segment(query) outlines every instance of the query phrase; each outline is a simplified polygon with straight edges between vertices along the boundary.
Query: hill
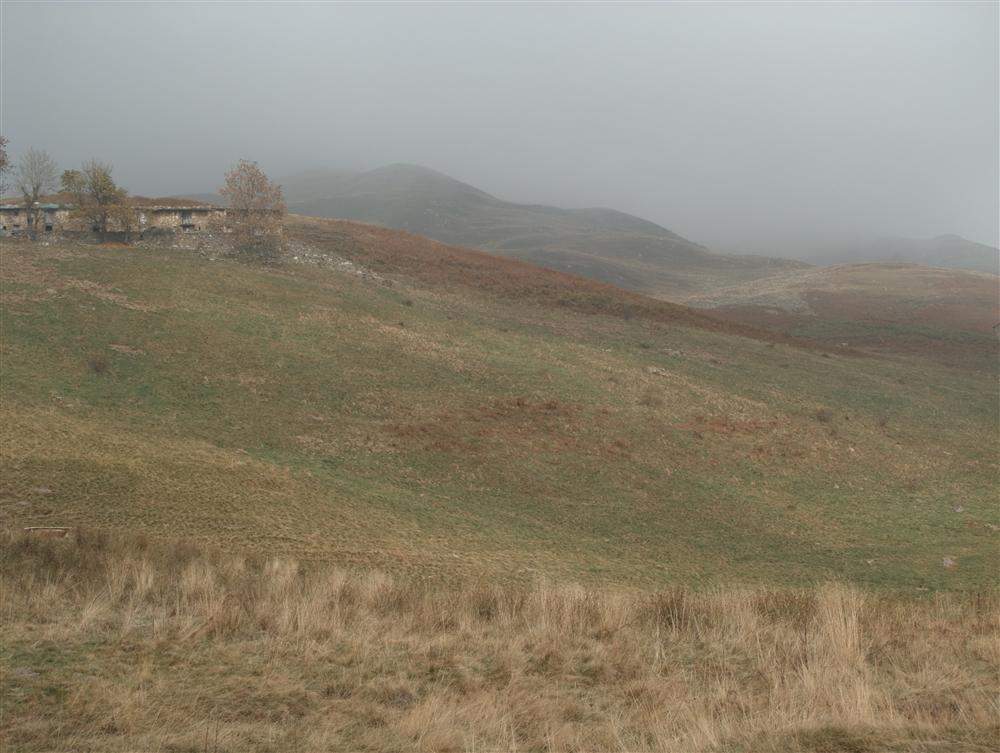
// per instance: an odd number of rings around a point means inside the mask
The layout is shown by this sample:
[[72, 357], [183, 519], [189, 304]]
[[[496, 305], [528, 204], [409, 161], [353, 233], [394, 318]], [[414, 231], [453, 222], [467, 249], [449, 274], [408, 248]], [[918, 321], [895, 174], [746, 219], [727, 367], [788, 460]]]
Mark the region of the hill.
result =
[[305, 215], [360, 220], [400, 229], [451, 244], [477, 248], [528, 261], [552, 269], [569, 272], [644, 293], [666, 296], [699, 290], [719, 282], [734, 283], [801, 266], [798, 262], [750, 256], [728, 256], [717, 254], [654, 223], [612, 209], [567, 209], [502, 201], [474, 187], [427, 168], [410, 165], [392, 165], [364, 173], [312, 172], [284, 178], [283, 187], [290, 210]]
[[830, 244], [810, 249], [800, 249], [787, 255], [812, 264], [835, 265], [866, 263], [898, 263], [1000, 274], [1000, 252], [997, 248], [974, 242], [952, 233], [931, 238], [918, 239], [898, 237], [881, 237], [863, 243], [845, 244]]
[[300, 218], [289, 229], [299, 263], [267, 271], [178, 250], [5, 242], [2, 249], [3, 315], [0, 405], [5, 434], [0, 461], [0, 525], [90, 525], [158, 536], [179, 535], [237, 551], [248, 550], [433, 577], [478, 576], [517, 581], [540, 577], [644, 586], [745, 582], [797, 585], [835, 578], [892, 589], [979, 587], [993, 582], [998, 564], [993, 373], [944, 367], [915, 357], [876, 358], [827, 352], [753, 337], [751, 330], [594, 283], [363, 224]]
[[992, 370], [997, 365], [997, 339], [992, 329], [1000, 320], [1000, 279], [994, 274], [899, 264], [863, 264], [809, 269], [783, 274], [749, 284], [717, 289], [710, 294], [687, 298], [689, 304], [712, 308], [714, 314], [734, 322], [749, 324], [831, 345], [842, 344], [882, 353], [917, 353], [941, 362]]

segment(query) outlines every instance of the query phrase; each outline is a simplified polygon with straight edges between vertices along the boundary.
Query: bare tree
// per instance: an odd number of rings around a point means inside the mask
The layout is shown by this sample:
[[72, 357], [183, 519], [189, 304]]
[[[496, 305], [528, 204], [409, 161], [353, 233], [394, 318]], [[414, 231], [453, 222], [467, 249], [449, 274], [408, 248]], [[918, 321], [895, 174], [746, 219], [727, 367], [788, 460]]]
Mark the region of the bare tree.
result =
[[116, 226], [124, 233], [124, 240], [127, 244], [131, 242], [133, 234], [137, 229], [139, 225], [139, 215], [131, 200], [123, 190], [122, 192], [121, 201], [112, 208], [111, 216]]
[[225, 185], [220, 192], [228, 201], [227, 223], [231, 232], [232, 247], [237, 256], [250, 260], [266, 263], [276, 263], [284, 250], [283, 227], [286, 208], [280, 186], [273, 184], [253, 161], [242, 160], [225, 175]]
[[36, 237], [41, 211], [38, 205], [39, 199], [46, 193], [53, 191], [57, 187], [58, 173], [56, 163], [45, 151], [31, 148], [21, 158], [15, 171], [15, 183], [22, 196], [27, 216], [28, 235], [32, 238]]
[[0, 135], [0, 198], [6, 193], [7, 187], [6, 176], [10, 169], [10, 165], [7, 150], [8, 139]]
[[108, 232], [110, 220], [120, 214], [120, 206], [127, 204], [128, 193], [116, 185], [112, 177], [112, 166], [94, 159], [82, 165], [80, 170], [65, 170], [62, 175], [62, 188], [74, 196], [76, 215], [87, 221], [93, 229], [103, 235]]

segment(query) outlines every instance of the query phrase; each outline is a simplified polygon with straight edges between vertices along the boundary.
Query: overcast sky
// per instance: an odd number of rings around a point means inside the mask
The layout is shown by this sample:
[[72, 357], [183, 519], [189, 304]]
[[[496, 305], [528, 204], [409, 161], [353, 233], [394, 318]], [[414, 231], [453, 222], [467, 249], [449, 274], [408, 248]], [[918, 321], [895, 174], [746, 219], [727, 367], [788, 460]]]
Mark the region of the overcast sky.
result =
[[0, 132], [8, 137], [14, 159], [29, 146], [44, 148], [65, 168], [95, 156], [113, 164], [118, 181], [134, 193], [154, 194], [215, 190], [225, 169], [240, 158], [256, 159], [273, 178], [308, 168], [372, 168], [395, 161], [427, 165], [509, 200], [573, 206], [603, 205], [635, 213], [719, 250], [757, 250], [820, 240], [883, 235], [928, 236], [954, 232], [980, 242], [998, 245], [998, 3], [760, 4], [491, 4], [45, 3], [2, 0]]

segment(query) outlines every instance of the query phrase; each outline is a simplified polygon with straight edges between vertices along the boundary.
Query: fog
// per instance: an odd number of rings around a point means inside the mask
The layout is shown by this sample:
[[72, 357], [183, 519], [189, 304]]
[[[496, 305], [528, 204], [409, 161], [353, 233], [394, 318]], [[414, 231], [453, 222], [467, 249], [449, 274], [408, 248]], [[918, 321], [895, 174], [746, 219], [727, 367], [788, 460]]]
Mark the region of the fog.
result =
[[924, 237], [953, 232], [990, 245], [998, 245], [998, 7], [997, 3], [514, 5], [205, 4], [24, 3], [2, 2], [0, 127], [14, 159], [30, 146], [46, 149], [65, 168], [95, 156], [113, 164], [117, 180], [135, 194], [158, 195], [215, 190], [226, 168], [240, 158], [256, 159], [273, 178], [312, 168], [367, 169], [398, 161], [427, 165], [508, 200], [575, 207], [608, 206], [644, 216], [709, 247], [730, 251], [783, 252], [798, 245], [883, 235]]

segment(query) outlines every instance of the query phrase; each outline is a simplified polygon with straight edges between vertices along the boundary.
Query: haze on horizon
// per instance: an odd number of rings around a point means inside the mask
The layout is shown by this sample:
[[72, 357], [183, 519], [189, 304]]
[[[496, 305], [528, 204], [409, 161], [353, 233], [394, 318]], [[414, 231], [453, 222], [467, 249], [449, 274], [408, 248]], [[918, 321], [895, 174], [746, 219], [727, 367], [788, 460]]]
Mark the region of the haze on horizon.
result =
[[797, 245], [859, 240], [882, 235], [925, 237], [953, 233], [998, 246], [1000, 94], [997, 3], [559, 5], [151, 4], [5, 2], [0, 7], [0, 127], [15, 161], [29, 145], [45, 149], [66, 169], [94, 156], [113, 164], [117, 180], [135, 194], [158, 195], [212, 191], [221, 184], [223, 172], [240, 158], [256, 159], [273, 178], [311, 169], [369, 169], [398, 161], [426, 165], [510, 201], [611, 207], [647, 218], [691, 239], [721, 251], [779, 253]]

